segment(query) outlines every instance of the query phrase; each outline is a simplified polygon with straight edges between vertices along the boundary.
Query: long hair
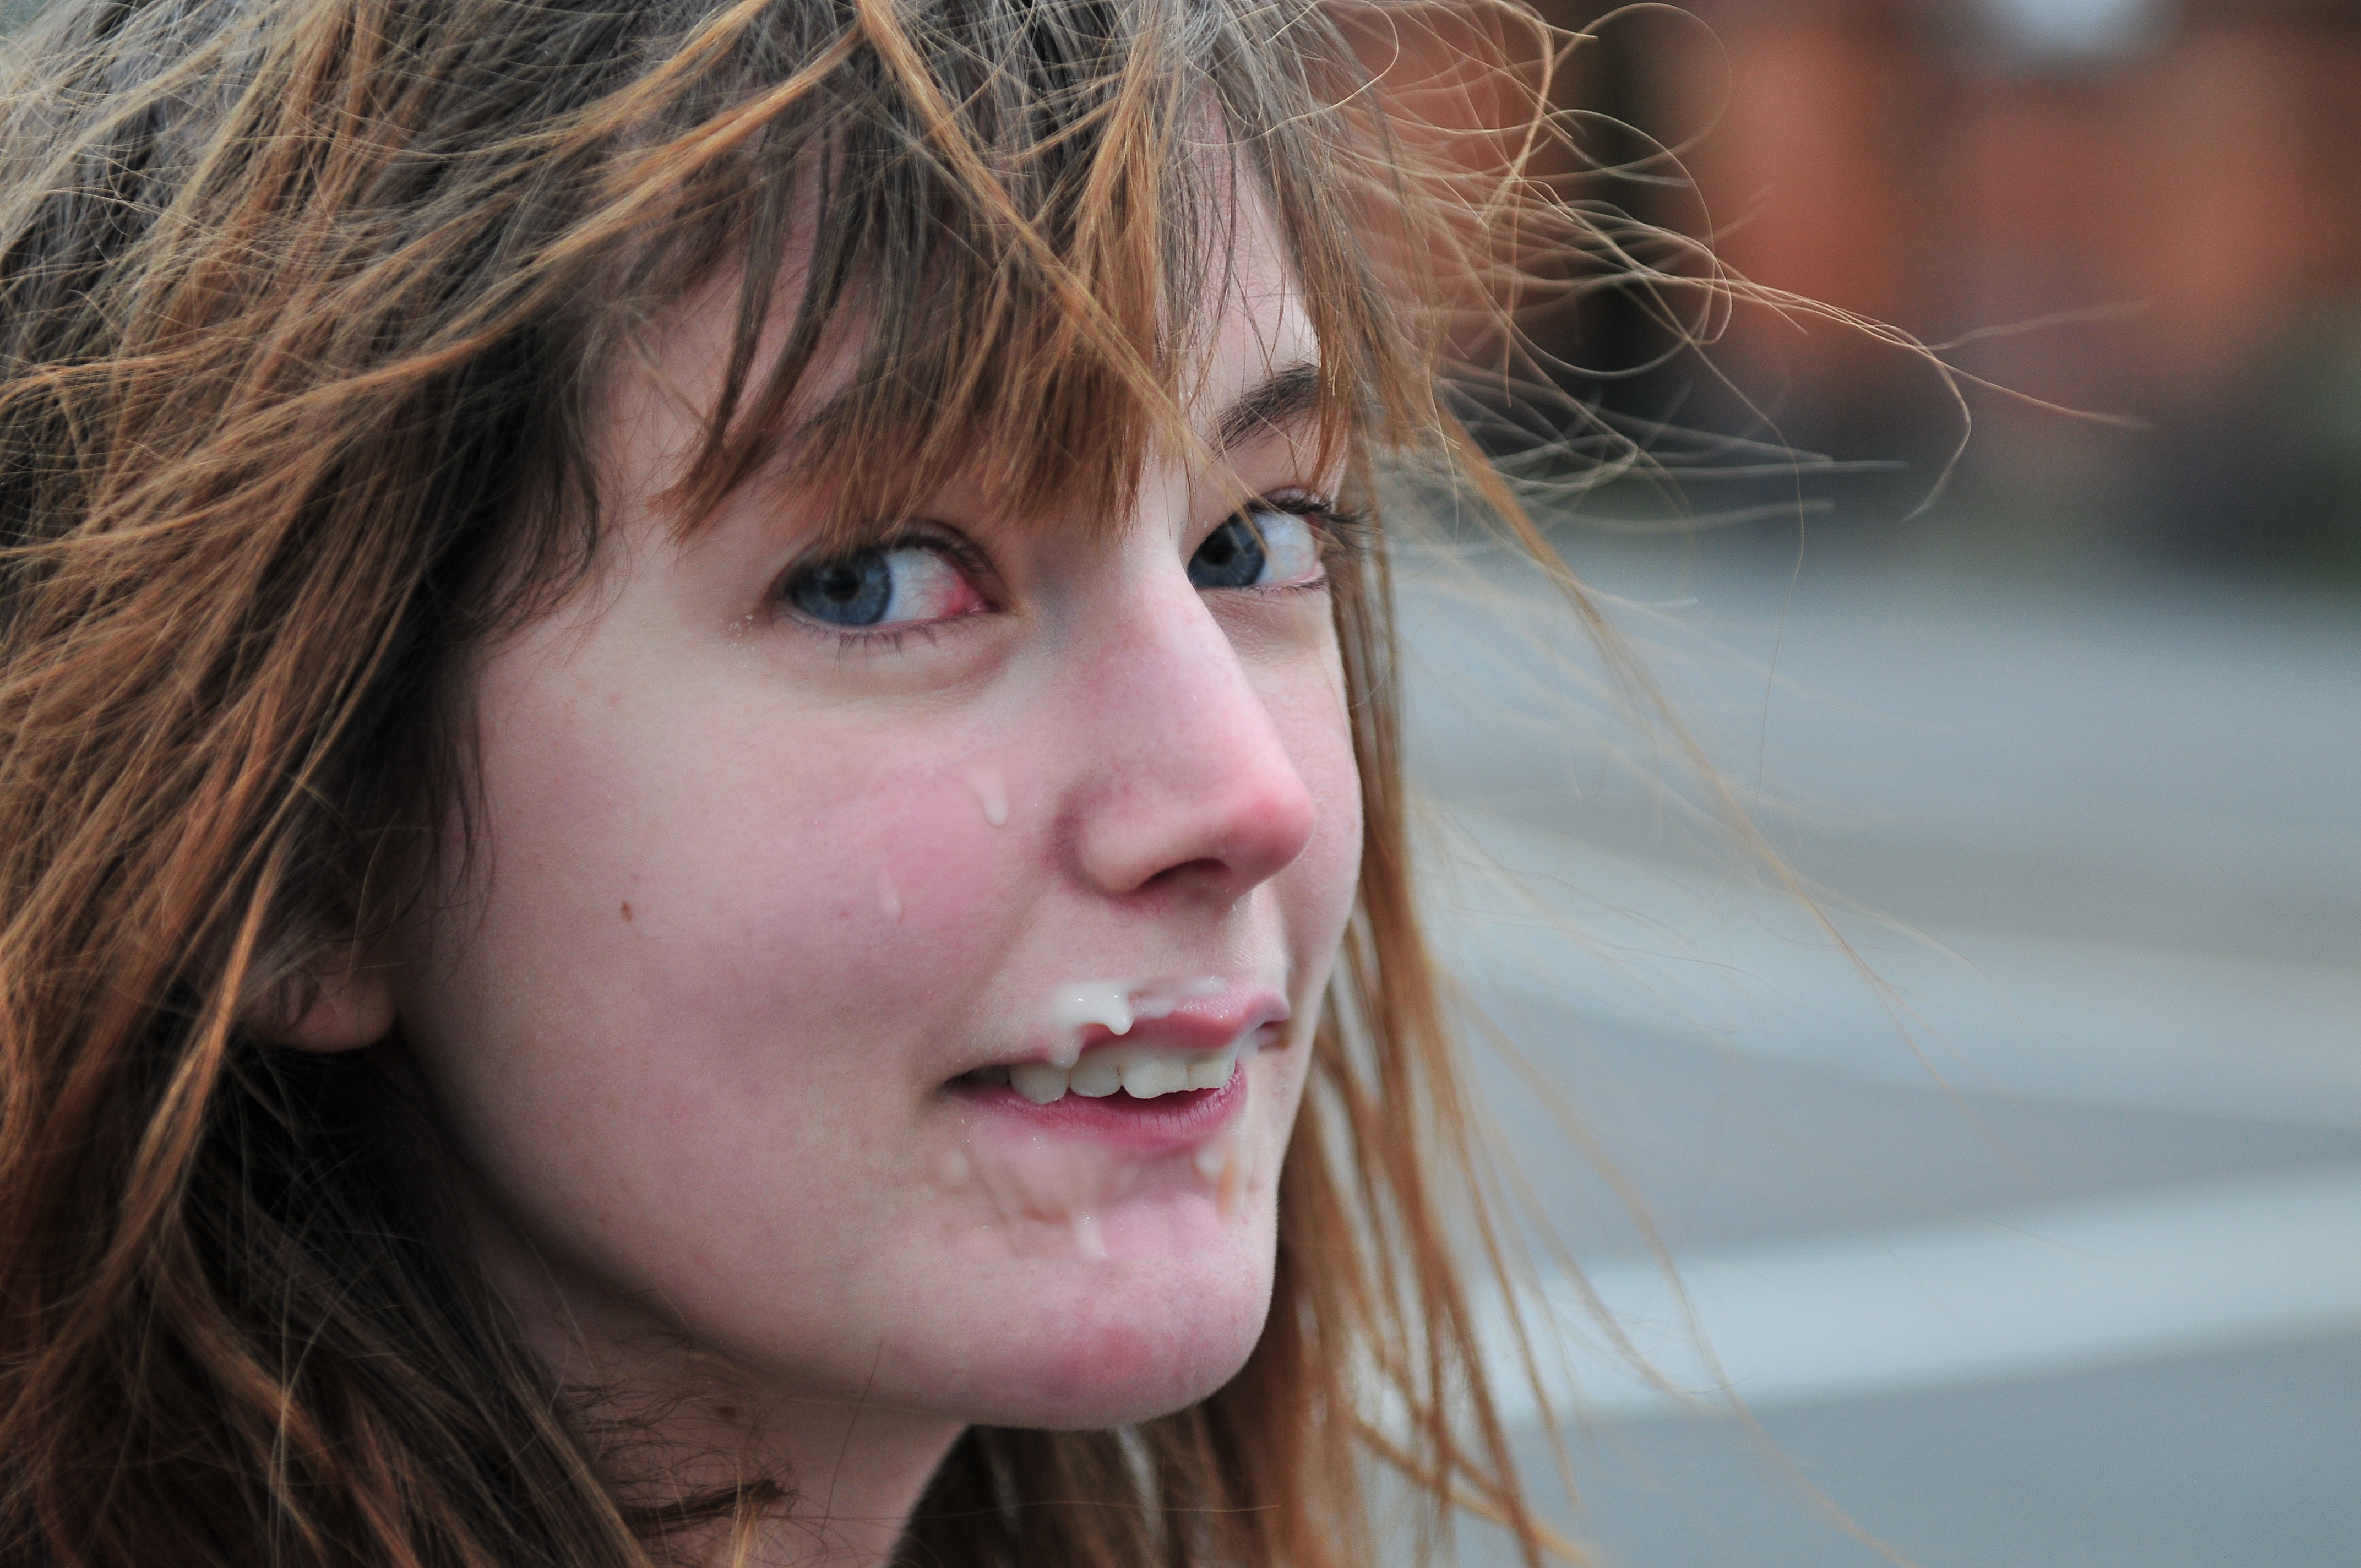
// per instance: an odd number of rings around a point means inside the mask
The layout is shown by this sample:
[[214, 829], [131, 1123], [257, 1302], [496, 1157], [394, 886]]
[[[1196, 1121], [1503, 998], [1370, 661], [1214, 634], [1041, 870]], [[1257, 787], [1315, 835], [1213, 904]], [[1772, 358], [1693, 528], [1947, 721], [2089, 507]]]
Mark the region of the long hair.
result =
[[[728, 379], [684, 488], [691, 518], [780, 451], [847, 515], [893, 508], [982, 459], [1012, 508], [1125, 500], [1150, 445], [1175, 433], [1240, 189], [1268, 206], [1323, 349], [1319, 422], [1370, 494], [1389, 462], [1436, 457], [1501, 499], [1447, 408], [1451, 278], [1512, 226], [1597, 250], [1594, 226], [1532, 181], [1479, 169], [1506, 206], [1417, 171], [1437, 141], [1374, 88], [1369, 45], [1411, 13], [1278, 0], [58, 0], [16, 38], [0, 110], [0, 1561], [53, 1567], [644, 1564], [684, 1528], [776, 1507], [794, 1477], [652, 1503], [614, 1472], [627, 1452], [573, 1409], [452, 1239], [452, 1218], [396, 1156], [425, 1128], [376, 1052], [313, 1058], [246, 1036], [242, 1014], [418, 908], [435, 834], [469, 795], [455, 692], [468, 649], [549, 607], [584, 577], [602, 527], [587, 440], [599, 386], [668, 309], [719, 288], [738, 311]], [[1202, 1404], [1119, 1432], [968, 1431], [919, 1503], [906, 1550], [926, 1564], [1341, 1566], [1375, 1558], [1367, 1489], [1389, 1469], [1422, 1502], [1422, 1541], [1469, 1507], [1542, 1552], [1477, 1350], [1469, 1279], [1500, 1263], [1460, 1058], [1413, 912], [1382, 534], [1336, 596], [1367, 825], [1358, 897], [1280, 1184], [1276, 1298], [1246, 1369]], [[812, 365], [833, 353], [852, 369], [816, 412], [797, 400]], [[1470, 0], [1510, 28], [1539, 25], [1503, 0]]]

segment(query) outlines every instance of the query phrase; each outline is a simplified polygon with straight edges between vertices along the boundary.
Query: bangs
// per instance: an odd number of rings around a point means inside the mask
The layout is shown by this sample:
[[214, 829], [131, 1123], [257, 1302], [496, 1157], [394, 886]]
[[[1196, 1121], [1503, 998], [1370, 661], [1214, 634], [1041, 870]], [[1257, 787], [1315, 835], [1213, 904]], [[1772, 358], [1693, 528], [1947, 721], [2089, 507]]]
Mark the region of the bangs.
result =
[[1420, 356], [1361, 251], [1340, 238], [1356, 231], [1353, 192], [1371, 180], [1337, 104], [1358, 75], [1348, 48], [1311, 6], [1233, 8], [1220, 0], [1108, 5], [1083, 0], [988, 0], [978, 5], [906, 11], [860, 0], [832, 37], [785, 37], [798, 22], [781, 7], [747, 15], [714, 87], [674, 93], [632, 130], [611, 176], [615, 205], [648, 213], [623, 288], [627, 326], [645, 331], [699, 288], [735, 275], [731, 355], [697, 455], [674, 499], [690, 523], [761, 471], [822, 502], [828, 533], [843, 539], [893, 525], [956, 477], [977, 484], [1005, 513], [1113, 521], [1127, 515], [1151, 454], [1203, 461], [1215, 446], [1194, 426], [1193, 390], [1221, 313], [1234, 304], [1241, 229], [1266, 215], [1321, 352], [1308, 425], [1323, 467], [1356, 441], [1419, 422]]

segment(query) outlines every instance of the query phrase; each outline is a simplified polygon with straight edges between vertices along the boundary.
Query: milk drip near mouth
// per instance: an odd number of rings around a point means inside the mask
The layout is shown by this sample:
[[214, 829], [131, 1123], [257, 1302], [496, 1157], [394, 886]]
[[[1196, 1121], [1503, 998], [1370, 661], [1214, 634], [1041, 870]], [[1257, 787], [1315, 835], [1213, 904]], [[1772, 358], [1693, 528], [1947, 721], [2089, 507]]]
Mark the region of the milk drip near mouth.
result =
[[[1138, 1155], [1084, 1137], [1046, 1137], [1020, 1117], [969, 1127], [960, 1144], [935, 1151], [925, 1178], [974, 1223], [960, 1244], [1001, 1255], [1087, 1261], [1154, 1255], [1167, 1245], [1208, 1246], [1213, 1233], [1188, 1228], [1206, 1217], [1224, 1231], [1249, 1219], [1257, 1194], [1265, 1190], [1249, 1118], [1238, 1117], [1182, 1146]], [[1046, 1030], [1029, 1042], [1052, 1058], [976, 1069], [962, 1082], [1008, 1085], [1035, 1104], [1050, 1105], [1071, 1091], [1093, 1099], [1122, 1091], [1141, 1100], [1228, 1084], [1260, 1026], [1244, 1028], [1227, 1044], [1209, 1051], [1123, 1037], [1140, 1021], [1170, 1017], [1187, 1003], [1221, 995], [1231, 987], [1217, 978], [1139, 981], [1083, 981], [1060, 986], [1045, 1009]], [[1196, 1238], [1180, 1243], [1154, 1241], [1159, 1235]]]
[[1070, 1069], [1045, 1063], [1020, 1064], [1004, 1069], [1011, 1085], [1024, 1097], [1038, 1104], [1053, 1103], [1070, 1091], [1087, 1098], [1104, 1098], [1121, 1090], [1137, 1100], [1196, 1090], [1220, 1088], [1230, 1081], [1244, 1037], [1218, 1050], [1180, 1056], [1148, 1047], [1104, 1047]]
[[1137, 1020], [1167, 1018], [1184, 1002], [1220, 993], [1224, 982], [1208, 977], [1180, 981], [1077, 982], [1060, 988], [1050, 1005], [1051, 1056], [1048, 1061], [1016, 1065], [1004, 1069], [1011, 1085], [1033, 1103], [1050, 1104], [1071, 1091], [1090, 1098], [1103, 1098], [1122, 1090], [1137, 1100], [1194, 1090], [1220, 1088], [1229, 1080], [1246, 1035], [1215, 1050], [1184, 1053], [1146, 1045], [1100, 1047], [1082, 1061], [1082, 1031], [1095, 1025], [1118, 1036], [1127, 1035]]

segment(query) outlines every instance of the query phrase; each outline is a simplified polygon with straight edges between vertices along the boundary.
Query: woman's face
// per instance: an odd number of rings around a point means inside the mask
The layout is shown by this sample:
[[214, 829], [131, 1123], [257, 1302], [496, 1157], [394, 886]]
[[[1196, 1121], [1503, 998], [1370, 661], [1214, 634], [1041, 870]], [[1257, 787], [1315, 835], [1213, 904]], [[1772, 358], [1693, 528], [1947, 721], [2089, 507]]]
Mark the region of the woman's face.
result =
[[992, 494], [951, 487], [887, 548], [823, 561], [811, 554], [817, 515], [793, 489], [755, 483], [684, 540], [654, 504], [693, 447], [728, 345], [729, 302], [687, 310], [662, 334], [657, 364], [613, 386], [600, 450], [614, 491], [614, 548], [595, 586], [478, 661], [471, 691], [485, 799], [474, 879], [394, 973], [401, 1030], [470, 1167], [478, 1246], [494, 1279], [547, 1334], [621, 1355], [692, 1347], [738, 1390], [1010, 1426], [1102, 1426], [1180, 1407], [1226, 1381], [1259, 1336], [1271, 1284], [1277, 1175], [1303, 1082], [1310, 1037], [1355, 886], [1362, 828], [1340, 666], [1315, 544], [1334, 476], [1311, 471], [1303, 395], [1317, 347], [1266, 234], [1249, 229], [1195, 416], [1256, 502], [1259, 538], [1233, 525], [1238, 491], [1170, 463], [1148, 470], [1136, 509], [1111, 529], [1057, 515], [994, 521]]

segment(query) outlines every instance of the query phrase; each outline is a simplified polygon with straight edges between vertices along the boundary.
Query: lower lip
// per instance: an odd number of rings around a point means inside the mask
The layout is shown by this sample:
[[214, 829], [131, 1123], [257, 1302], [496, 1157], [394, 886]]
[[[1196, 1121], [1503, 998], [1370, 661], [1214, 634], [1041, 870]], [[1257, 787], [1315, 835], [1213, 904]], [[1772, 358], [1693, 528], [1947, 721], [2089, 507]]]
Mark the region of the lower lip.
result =
[[1227, 1125], [1242, 1112], [1247, 1098], [1247, 1076], [1242, 1060], [1221, 1089], [1181, 1091], [1139, 1101], [1121, 1091], [1097, 1099], [1071, 1093], [1046, 1104], [1032, 1102], [1008, 1085], [964, 1085], [952, 1091], [958, 1098], [984, 1113], [1006, 1117], [1038, 1133], [1086, 1136], [1128, 1148], [1150, 1152], [1184, 1148], [1201, 1143]]

